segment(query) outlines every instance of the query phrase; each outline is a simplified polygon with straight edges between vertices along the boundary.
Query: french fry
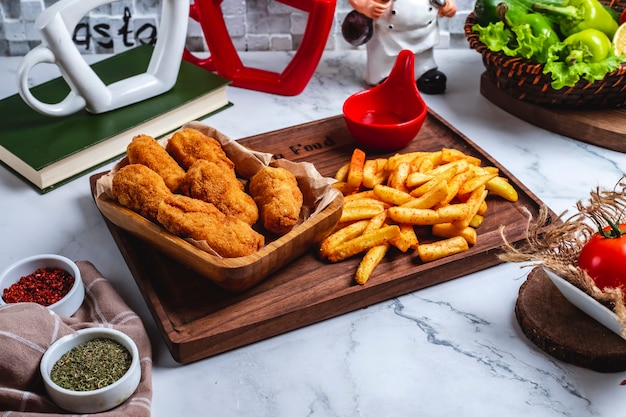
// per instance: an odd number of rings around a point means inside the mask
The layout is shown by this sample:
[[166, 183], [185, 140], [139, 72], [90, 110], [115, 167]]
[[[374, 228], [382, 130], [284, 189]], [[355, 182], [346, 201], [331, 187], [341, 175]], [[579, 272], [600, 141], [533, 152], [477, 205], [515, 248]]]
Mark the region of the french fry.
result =
[[447, 204], [451, 202], [457, 194], [462, 184], [468, 180], [472, 175], [471, 171], [468, 170], [455, 175], [447, 184], [447, 188], [448, 192], [446, 197], [442, 198], [442, 199], [438, 204], [438, 206], [442, 206]]
[[378, 165], [375, 160], [366, 160], [364, 164], [363, 171], [363, 179], [362, 183], [364, 187], [371, 188], [377, 183], [381, 183], [377, 181]]
[[346, 195], [344, 195], [344, 204], [345, 204], [350, 201], [357, 199], [365, 198], [376, 199], [376, 197], [373, 191], [374, 190], [363, 190], [365, 191], [361, 191]]
[[468, 242], [462, 236], [456, 236], [454, 237], [425, 244], [420, 244], [417, 249], [418, 255], [421, 261], [425, 263], [429, 262], [469, 250]]
[[386, 182], [389, 176], [390, 172], [386, 168], [387, 162], [387, 158], [376, 158], [375, 161], [377, 166], [375, 175], [367, 181], [372, 185], [363, 185], [371, 188], [377, 184], [382, 184]]
[[365, 285], [375, 269], [383, 259], [387, 252], [390, 244], [382, 244], [371, 248], [368, 250], [359, 264], [355, 276], [355, 281], [360, 285]]
[[451, 166], [434, 176], [432, 179], [418, 187], [410, 191], [409, 194], [414, 197], [418, 197], [424, 194], [429, 190], [434, 187], [442, 180], [446, 181], [450, 181], [454, 176], [456, 172], [456, 166]]
[[458, 192], [458, 197], [462, 200], [466, 199], [473, 191], [483, 186], [485, 186], [488, 181], [498, 176], [496, 175], [498, 174], [488, 173], [487, 174], [477, 175], [472, 177], [462, 184]]
[[410, 171], [410, 164], [407, 162], [401, 162], [390, 174], [387, 183], [387, 185], [401, 191], [408, 192], [408, 189], [405, 183]]
[[439, 223], [456, 222], [463, 220], [467, 215], [469, 209], [467, 204], [454, 204], [441, 207], [435, 210], [431, 209], [421, 209], [401, 207], [396, 206], [388, 208], [388, 216], [395, 222], [399, 224], [406, 224], [427, 226]]
[[388, 225], [374, 231], [363, 234], [340, 244], [333, 249], [328, 254], [329, 261], [333, 262], [337, 262], [366, 251], [370, 248], [388, 243], [399, 236], [400, 232], [399, 226], [395, 225]]
[[438, 183], [425, 193], [419, 197], [411, 199], [405, 203], [399, 205], [403, 207], [412, 208], [422, 208], [426, 209], [434, 207], [448, 196], [448, 186], [446, 181], [440, 180]]
[[440, 222], [436, 210], [428, 209], [420, 209], [401, 207], [390, 207], [387, 212], [390, 219], [399, 224], [424, 225], [432, 225]]
[[377, 169], [378, 172], [386, 172], [388, 175], [389, 171], [387, 168], [388, 162], [388, 158], [376, 158], [375, 160], [378, 166]]
[[404, 253], [410, 249], [415, 249], [419, 244], [419, 242], [413, 226], [413, 225], [404, 224], [400, 224], [400, 233], [399, 237], [393, 240], [391, 244]]
[[477, 215], [481, 215], [482, 216], [487, 212], [488, 206], [488, 205], [485, 199], [481, 203], [479, 208], [477, 212]]
[[449, 223], [440, 223], [432, 226], [432, 232], [434, 236], [445, 238], [449, 238], [457, 236], [461, 236], [466, 240], [469, 245], [475, 245], [477, 241], [477, 233], [475, 228], [469, 226], [460, 230], [455, 224]]
[[387, 218], [387, 212], [383, 211], [370, 219], [367, 226], [366, 227], [363, 232], [363, 233], [367, 233], [379, 229], [384, 225]]
[[518, 193], [510, 184], [504, 177], [497, 176], [487, 181], [486, 186], [488, 191], [505, 199], [512, 202], [516, 202], [518, 199]]
[[477, 213], [479, 209], [482, 202], [487, 196], [488, 192], [483, 185], [478, 188], [472, 192], [466, 202], [468, 209], [467, 213], [465, 218], [455, 221], [451, 221], [454, 223], [461, 229], [468, 227], [472, 219]]
[[470, 168], [470, 164], [464, 159], [454, 161], [445, 163], [444, 163], [433, 168], [426, 173], [435, 176], [443, 173], [447, 171], [452, 168], [455, 168], [454, 174], [466, 171]]
[[346, 182], [347, 182], [350, 187], [357, 189], [361, 186], [363, 178], [363, 169], [365, 161], [366, 156], [364, 152], [360, 149], [356, 148], [353, 152], [349, 165], [349, 168]]
[[497, 167], [491, 166], [485, 166], [481, 168], [487, 173], [494, 173], [499, 174], [499, 170]]
[[448, 162], [455, 161], [461, 159], [466, 159], [470, 164], [478, 166], [482, 164], [479, 158], [473, 157], [465, 154], [461, 151], [453, 148], [442, 148], [442, 160]]
[[438, 223], [442, 223], [451, 222], [453, 223], [463, 219], [467, 216], [470, 209], [468, 204], [464, 203], [458, 204], [451, 204], [440, 207], [436, 209], [439, 219]]
[[412, 159], [409, 161], [410, 169], [411, 172], [418, 172], [421, 164], [425, 158], [427, 154], [426, 153], [422, 153], [422, 154], [416, 156]]
[[336, 189], [341, 192], [344, 196], [347, 196], [354, 192], [354, 189], [347, 184], [349, 183], [343, 182], [336, 182], [332, 184], [332, 187]]
[[350, 163], [347, 163], [338, 169], [335, 175], [335, 179], [339, 182], [345, 182], [347, 181], [348, 173], [350, 167]]
[[432, 159], [424, 157], [425, 158], [420, 158], [419, 163], [416, 169], [417, 172], [425, 173], [426, 172], [430, 172], [435, 166], [435, 164]]
[[383, 201], [392, 205], [400, 205], [408, 202], [414, 199], [411, 195], [405, 192], [386, 185], [379, 184], [374, 187], [373, 191], [377, 198]]
[[397, 153], [392, 156], [388, 158], [385, 169], [389, 171], [395, 170], [398, 165], [403, 162], [411, 162], [415, 158], [421, 156], [425, 154], [425, 152], [411, 152], [407, 153], [402, 153], [404, 154]]
[[353, 198], [344, 201], [343, 206], [344, 209], [348, 208], [363, 207], [379, 207], [384, 209], [387, 204], [383, 201], [377, 198], [376, 199], [376, 195], [372, 195], [371, 197], [367, 196], [362, 196], [359, 198]]
[[485, 218], [481, 215], [477, 214], [473, 216], [469, 223], [469, 226], [475, 229], [479, 227], [482, 223], [484, 219]]
[[433, 178], [433, 176], [429, 174], [421, 172], [416, 171], [409, 174], [405, 182], [407, 187], [411, 189], [419, 186], [427, 182]]
[[418, 167], [416, 168], [421, 172], [426, 172], [441, 164], [442, 162], [442, 151], [436, 151], [434, 152], [429, 152], [424, 154]]
[[361, 235], [366, 228], [370, 220], [363, 220], [351, 224], [335, 231], [324, 239], [321, 243], [319, 251], [321, 256], [328, 259], [328, 254], [340, 244]]
[[356, 221], [366, 219], [370, 219], [375, 216], [384, 211], [383, 207], [379, 205], [373, 205], [367, 206], [362, 206], [344, 207], [341, 215], [339, 221], [339, 223]]

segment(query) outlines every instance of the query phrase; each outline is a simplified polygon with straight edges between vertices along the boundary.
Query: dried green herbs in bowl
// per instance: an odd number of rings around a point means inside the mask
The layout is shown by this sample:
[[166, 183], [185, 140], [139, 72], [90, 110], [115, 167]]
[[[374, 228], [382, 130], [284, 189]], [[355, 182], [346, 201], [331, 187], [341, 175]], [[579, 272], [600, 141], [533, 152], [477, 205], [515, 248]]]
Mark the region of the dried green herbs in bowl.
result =
[[141, 375], [138, 350], [132, 339], [125, 334], [114, 329], [98, 328], [87, 328], [63, 337], [50, 346], [42, 358], [40, 368], [46, 389], [52, 400], [61, 408], [76, 413], [95, 413], [111, 409], [121, 404], [133, 394], [139, 383]]

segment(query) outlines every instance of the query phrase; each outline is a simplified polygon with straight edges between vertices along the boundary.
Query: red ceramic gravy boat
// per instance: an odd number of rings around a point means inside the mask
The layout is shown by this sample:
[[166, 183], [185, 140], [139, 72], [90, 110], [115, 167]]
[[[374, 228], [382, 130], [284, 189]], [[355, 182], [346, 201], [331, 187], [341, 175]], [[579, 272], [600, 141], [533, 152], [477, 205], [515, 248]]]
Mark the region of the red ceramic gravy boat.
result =
[[404, 148], [416, 137], [424, 122], [427, 112], [427, 107], [417, 88], [414, 73], [414, 56], [411, 51], [403, 50], [398, 56], [389, 76], [379, 85], [352, 95], [344, 102], [343, 113], [346, 124], [354, 139], [365, 147], [376, 150], [389, 151], [398, 150]]

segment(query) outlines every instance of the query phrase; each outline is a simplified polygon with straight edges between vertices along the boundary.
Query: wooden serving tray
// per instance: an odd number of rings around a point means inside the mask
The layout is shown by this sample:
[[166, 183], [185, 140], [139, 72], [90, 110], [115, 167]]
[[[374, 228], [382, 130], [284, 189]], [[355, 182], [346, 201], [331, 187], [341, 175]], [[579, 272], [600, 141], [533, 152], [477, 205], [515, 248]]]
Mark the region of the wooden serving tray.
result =
[[[504, 168], [470, 140], [448, 124], [431, 110], [417, 138], [403, 151], [435, 151], [445, 147], [453, 147], [481, 159], [484, 165], [497, 166], [519, 192], [519, 202], [512, 203], [497, 197], [488, 198], [489, 209], [484, 221], [478, 230], [478, 243], [467, 252], [422, 265], [416, 254], [391, 251], [364, 287], [354, 283], [354, 273], [361, 258], [357, 257], [335, 264], [320, 260], [313, 248], [257, 285], [241, 293], [230, 293], [160, 252], [152, 246], [107, 221], [111, 233], [128, 265], [174, 359], [181, 363], [188, 363], [233, 349], [436, 284], [451, 280], [492, 266], [502, 262], [496, 257], [501, 245], [500, 225], [506, 225], [506, 238], [513, 243], [525, 239], [529, 212], [536, 218], [542, 202]], [[333, 176], [338, 168], [348, 162], [356, 145], [346, 127], [342, 115], [242, 139], [238, 141], [251, 149], [269, 153], [295, 161], [310, 161], [322, 175]], [[97, 179], [102, 173], [91, 176], [92, 194]], [[367, 157], [390, 156], [369, 151]]]
[[626, 109], [622, 108], [614, 109], [586, 110], [559, 109], [536, 105], [516, 98], [499, 89], [487, 75], [483, 73], [480, 81], [480, 90], [482, 95], [496, 105], [511, 114], [527, 122], [550, 131], [581, 141], [619, 152], [626, 152], [626, 125], [623, 121], [626, 117]]

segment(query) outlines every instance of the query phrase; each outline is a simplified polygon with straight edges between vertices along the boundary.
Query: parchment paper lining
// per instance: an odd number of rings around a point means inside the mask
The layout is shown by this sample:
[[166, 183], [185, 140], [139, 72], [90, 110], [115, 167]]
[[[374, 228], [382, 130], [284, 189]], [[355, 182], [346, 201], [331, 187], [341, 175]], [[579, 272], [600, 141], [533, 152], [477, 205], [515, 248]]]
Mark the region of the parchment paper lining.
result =
[[[336, 179], [322, 176], [317, 170], [313, 164], [306, 162], [295, 162], [284, 159], [274, 160], [272, 154], [250, 150], [216, 129], [201, 122], [193, 121], [180, 128], [193, 128], [219, 141], [227, 155], [233, 161], [238, 176], [246, 181], [260, 170], [269, 165], [286, 169], [293, 173], [303, 194], [303, 204], [298, 225], [303, 223], [320, 213], [334, 200], [339, 192], [332, 185]], [[123, 158], [114, 166], [110, 172], [99, 178], [96, 184], [96, 198], [104, 194], [110, 199], [115, 200], [112, 194], [112, 181], [115, 174], [119, 169], [128, 163], [127, 158]], [[184, 239], [196, 246], [216, 256], [221, 257], [204, 241], [198, 241], [191, 239]], [[171, 135], [159, 140], [160, 144], [165, 147]], [[277, 237], [266, 234], [266, 244]]]

